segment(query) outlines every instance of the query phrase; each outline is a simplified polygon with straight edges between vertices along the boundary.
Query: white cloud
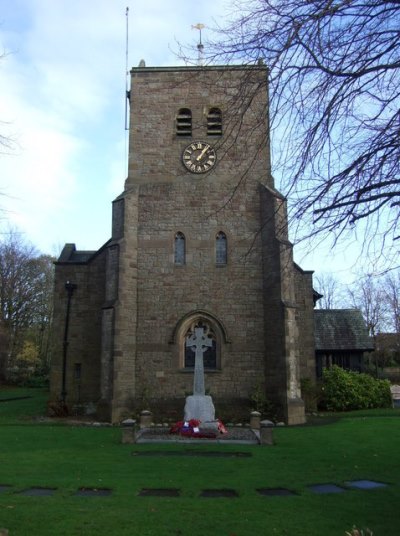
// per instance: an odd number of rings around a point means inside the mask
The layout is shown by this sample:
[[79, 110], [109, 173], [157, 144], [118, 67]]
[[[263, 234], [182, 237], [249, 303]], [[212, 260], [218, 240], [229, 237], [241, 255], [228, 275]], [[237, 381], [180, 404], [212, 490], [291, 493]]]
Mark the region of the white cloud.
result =
[[126, 159], [123, 109], [126, 74], [125, 57], [126, 6], [129, 5], [129, 68], [144, 57], [147, 65], [175, 65], [180, 63], [172, 51], [177, 49], [176, 41], [195, 44], [199, 34], [190, 26], [200, 22], [213, 27], [212, 17], [218, 18], [227, 0], [150, 0], [140, 3], [123, 0], [13, 0], [2, 8], [0, 27], [0, 48], [11, 53], [0, 61], [0, 121], [7, 121], [8, 125], [0, 124], [0, 134], [15, 136], [19, 144], [12, 155], [0, 155], [0, 191], [9, 195], [0, 200], [1, 205], [9, 211], [8, 218], [22, 228], [33, 243], [44, 251], [54, 251], [54, 245], [75, 240], [78, 247], [91, 249], [99, 246], [109, 238], [111, 202], [123, 189], [126, 176]]

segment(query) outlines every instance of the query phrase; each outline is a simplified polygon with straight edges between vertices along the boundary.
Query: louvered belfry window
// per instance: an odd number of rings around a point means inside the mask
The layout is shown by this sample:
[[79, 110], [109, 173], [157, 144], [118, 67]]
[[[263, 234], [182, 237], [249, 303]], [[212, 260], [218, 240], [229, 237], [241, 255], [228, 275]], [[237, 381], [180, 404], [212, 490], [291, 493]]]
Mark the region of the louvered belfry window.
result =
[[207, 118], [207, 135], [212, 136], [222, 136], [222, 114], [220, 108], [210, 108]]
[[178, 113], [176, 119], [176, 136], [192, 136], [192, 114], [190, 109], [186, 108], [181, 108]]

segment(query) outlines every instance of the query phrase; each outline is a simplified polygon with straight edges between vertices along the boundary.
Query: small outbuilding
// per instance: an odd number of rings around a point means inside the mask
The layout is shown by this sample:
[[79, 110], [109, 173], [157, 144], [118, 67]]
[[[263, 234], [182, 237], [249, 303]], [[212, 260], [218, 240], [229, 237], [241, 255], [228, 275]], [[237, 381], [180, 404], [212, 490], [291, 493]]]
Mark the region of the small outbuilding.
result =
[[361, 372], [364, 368], [364, 354], [374, 350], [373, 340], [369, 335], [365, 321], [359, 309], [318, 309], [314, 311], [316, 369], [318, 379], [322, 376], [323, 369], [335, 365], [345, 369]]

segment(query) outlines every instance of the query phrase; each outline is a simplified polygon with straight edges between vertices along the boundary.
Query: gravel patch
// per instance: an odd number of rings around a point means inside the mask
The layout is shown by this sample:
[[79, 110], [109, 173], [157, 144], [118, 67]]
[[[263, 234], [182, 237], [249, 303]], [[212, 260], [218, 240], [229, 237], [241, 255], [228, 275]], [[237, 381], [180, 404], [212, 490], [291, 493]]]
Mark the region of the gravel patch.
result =
[[187, 437], [177, 434], [171, 434], [168, 428], [153, 427], [142, 429], [137, 436], [136, 443], [166, 442], [181, 443], [190, 443], [194, 444], [203, 443], [227, 443], [250, 444], [258, 444], [259, 442], [256, 432], [249, 428], [237, 427], [230, 427], [227, 434], [218, 434], [215, 439], [205, 438]]

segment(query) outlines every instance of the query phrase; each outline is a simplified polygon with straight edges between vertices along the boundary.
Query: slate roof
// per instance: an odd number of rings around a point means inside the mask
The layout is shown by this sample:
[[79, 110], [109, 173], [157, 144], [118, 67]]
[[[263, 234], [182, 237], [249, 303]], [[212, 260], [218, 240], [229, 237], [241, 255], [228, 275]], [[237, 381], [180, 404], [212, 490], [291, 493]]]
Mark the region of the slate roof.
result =
[[360, 309], [318, 309], [314, 310], [315, 336], [315, 350], [352, 350], [369, 351], [374, 349], [371, 337], [369, 337], [366, 325]]
[[66, 244], [63, 249], [57, 262], [60, 263], [85, 263], [89, 261], [92, 256], [97, 252], [93, 251], [82, 251], [76, 250], [75, 244]]
[[92, 260], [95, 256], [99, 254], [111, 240], [111, 239], [103, 245], [99, 250], [77, 250], [74, 243], [66, 243], [58, 259], [54, 264], [85, 264]]

